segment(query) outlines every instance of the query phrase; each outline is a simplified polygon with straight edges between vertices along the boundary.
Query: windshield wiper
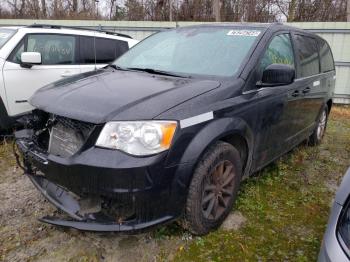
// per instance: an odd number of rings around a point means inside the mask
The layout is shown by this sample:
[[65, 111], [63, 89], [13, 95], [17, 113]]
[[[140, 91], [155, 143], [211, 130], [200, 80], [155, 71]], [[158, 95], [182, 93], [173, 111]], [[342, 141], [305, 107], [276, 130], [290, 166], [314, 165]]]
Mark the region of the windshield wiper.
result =
[[132, 70], [146, 72], [151, 74], [155, 74], [162, 75], [178, 77], [189, 78], [189, 76], [185, 76], [183, 75], [177, 74], [170, 72], [156, 69], [148, 68], [143, 68], [132, 67], [128, 68], [125, 69], [129, 70]]

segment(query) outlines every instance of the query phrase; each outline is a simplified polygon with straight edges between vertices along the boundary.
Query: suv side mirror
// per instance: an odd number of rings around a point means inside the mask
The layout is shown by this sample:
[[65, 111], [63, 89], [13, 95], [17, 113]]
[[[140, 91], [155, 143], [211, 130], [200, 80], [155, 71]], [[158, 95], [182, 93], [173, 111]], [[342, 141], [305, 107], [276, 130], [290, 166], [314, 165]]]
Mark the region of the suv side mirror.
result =
[[273, 86], [286, 85], [290, 84], [294, 81], [295, 75], [295, 70], [292, 66], [284, 64], [272, 64], [268, 66], [267, 66], [263, 73], [262, 81], [261, 81], [260, 85], [265, 86]]
[[41, 57], [41, 53], [37, 52], [24, 52], [22, 53], [21, 54], [21, 66], [26, 68], [30, 68], [34, 65], [38, 65], [42, 63]]

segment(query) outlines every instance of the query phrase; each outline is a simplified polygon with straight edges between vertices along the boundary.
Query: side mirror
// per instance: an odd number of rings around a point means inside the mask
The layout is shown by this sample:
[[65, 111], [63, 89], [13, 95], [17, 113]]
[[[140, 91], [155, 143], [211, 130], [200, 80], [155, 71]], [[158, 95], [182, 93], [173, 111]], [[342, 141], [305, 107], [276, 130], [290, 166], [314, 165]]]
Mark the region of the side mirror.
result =
[[34, 65], [40, 65], [42, 62], [41, 57], [41, 53], [37, 52], [24, 52], [22, 53], [21, 54], [21, 66], [26, 68], [30, 68]]
[[267, 66], [265, 70], [263, 72], [262, 80], [260, 84], [258, 85], [267, 86], [273, 86], [286, 85], [290, 84], [294, 81], [295, 75], [295, 70], [292, 66], [284, 64], [272, 64], [268, 66]]

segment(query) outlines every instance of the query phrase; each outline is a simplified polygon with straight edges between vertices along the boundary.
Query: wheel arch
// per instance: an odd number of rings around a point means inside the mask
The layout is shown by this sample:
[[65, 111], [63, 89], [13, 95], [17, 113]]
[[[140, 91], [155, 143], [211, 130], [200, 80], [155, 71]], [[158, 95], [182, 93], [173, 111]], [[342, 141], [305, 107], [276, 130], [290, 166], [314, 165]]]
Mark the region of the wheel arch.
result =
[[328, 107], [328, 115], [330, 113], [333, 103], [332, 99], [329, 99], [326, 103]]
[[14, 121], [14, 119], [10, 117], [9, 116], [3, 100], [0, 96], [0, 130], [4, 129], [8, 129], [13, 125]]
[[192, 178], [193, 172], [198, 163], [208, 148], [217, 141], [224, 141], [234, 146], [243, 158], [243, 168], [242, 172], [243, 176], [247, 176], [249, 174], [252, 158], [253, 146], [254, 140], [252, 131], [245, 121], [239, 118], [220, 118], [205, 125], [196, 135], [188, 145], [182, 156], [180, 163], [193, 163], [191, 172], [189, 169], [186, 173], [190, 172], [191, 174], [181, 178], [180, 179], [184, 185], [189, 185]]

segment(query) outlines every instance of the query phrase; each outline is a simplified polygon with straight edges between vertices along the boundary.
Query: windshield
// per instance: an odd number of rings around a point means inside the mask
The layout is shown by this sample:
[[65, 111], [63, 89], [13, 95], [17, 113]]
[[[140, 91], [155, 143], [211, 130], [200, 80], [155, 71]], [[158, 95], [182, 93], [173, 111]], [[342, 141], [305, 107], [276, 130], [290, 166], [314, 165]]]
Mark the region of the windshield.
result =
[[13, 36], [16, 31], [17, 30], [10, 29], [0, 28], [0, 50], [8, 40]]
[[175, 30], [171, 30], [158, 33], [146, 39], [131, 49], [120, 58], [113, 63], [120, 68], [136, 68], [160, 70], [168, 72], [190, 75], [202, 75], [223, 76], [225, 77], [234, 75], [237, 70], [261, 31], [253, 29], [237, 29], [226, 27], [201, 27], [197, 28], [182, 28]]

